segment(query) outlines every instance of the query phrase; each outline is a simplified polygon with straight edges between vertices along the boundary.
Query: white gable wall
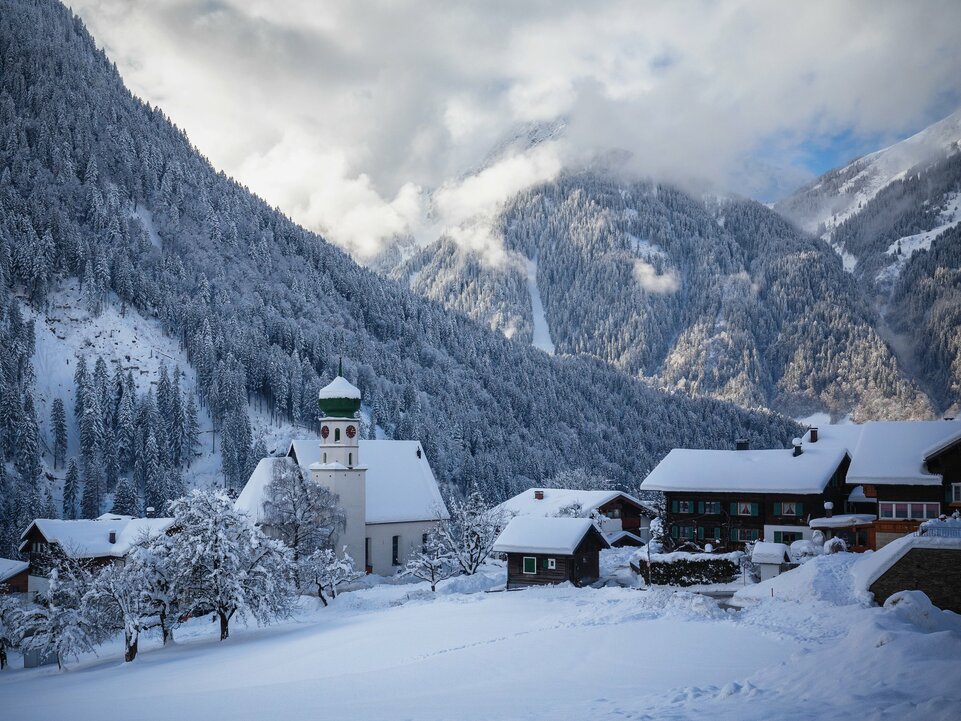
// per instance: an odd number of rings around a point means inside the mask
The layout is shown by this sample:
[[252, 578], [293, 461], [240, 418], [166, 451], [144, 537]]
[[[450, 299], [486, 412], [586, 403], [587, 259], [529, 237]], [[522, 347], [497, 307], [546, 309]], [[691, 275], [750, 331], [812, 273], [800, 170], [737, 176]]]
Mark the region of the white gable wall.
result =
[[[420, 551], [422, 547], [423, 537], [437, 523], [434, 521], [418, 521], [414, 522], [373, 524], [367, 524], [366, 533], [370, 546], [370, 554], [368, 561], [373, 573], [385, 576], [393, 575], [397, 570], [405, 565], [411, 554]], [[392, 564], [393, 536], [398, 536], [398, 565]], [[354, 558], [356, 565], [360, 565], [363, 555]]]

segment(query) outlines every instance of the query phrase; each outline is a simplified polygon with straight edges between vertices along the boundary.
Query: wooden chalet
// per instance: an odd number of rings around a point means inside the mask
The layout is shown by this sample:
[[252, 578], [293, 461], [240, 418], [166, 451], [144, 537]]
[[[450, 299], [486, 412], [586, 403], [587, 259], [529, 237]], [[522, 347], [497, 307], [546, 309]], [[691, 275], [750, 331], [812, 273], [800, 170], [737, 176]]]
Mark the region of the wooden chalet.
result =
[[501, 503], [497, 509], [507, 518], [528, 516], [535, 517], [565, 516], [595, 519], [603, 535], [611, 546], [642, 546], [648, 541], [650, 532], [650, 521], [657, 516], [655, 511], [632, 495], [617, 490], [590, 490], [543, 488], [531, 488]]
[[642, 483], [642, 489], [661, 491], [665, 494], [669, 533], [676, 542], [712, 543], [716, 547], [740, 548], [747, 543], [761, 540], [789, 545], [796, 540], [810, 539], [812, 535], [808, 522], [812, 515], [821, 516], [826, 503], [842, 507], [845, 496], [845, 477], [850, 461], [846, 448], [839, 445], [818, 443], [816, 432], [813, 441], [806, 443], [797, 438], [793, 449], [750, 450], [745, 441], [739, 441], [736, 450], [709, 450], [673, 449]]
[[0, 558], [0, 593], [12, 594], [15, 593], [26, 593], [28, 589], [28, 579], [30, 567], [29, 562]]
[[509, 522], [496, 541], [493, 550], [507, 555], [508, 576], [507, 589], [570, 582], [577, 586], [588, 585], [599, 579], [599, 554], [602, 549], [609, 548], [608, 542], [590, 519], [565, 517], [516, 517]]

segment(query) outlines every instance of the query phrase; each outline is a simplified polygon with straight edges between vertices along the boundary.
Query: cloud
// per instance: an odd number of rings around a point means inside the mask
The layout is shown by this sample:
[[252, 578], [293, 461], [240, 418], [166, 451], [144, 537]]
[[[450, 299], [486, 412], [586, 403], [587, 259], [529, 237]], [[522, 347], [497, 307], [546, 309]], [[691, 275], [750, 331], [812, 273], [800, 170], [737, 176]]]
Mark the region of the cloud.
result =
[[[625, 0], [457, 3], [326, 0], [74, 0], [73, 5], [138, 95], [161, 106], [211, 161], [295, 218], [365, 259], [398, 233], [428, 240], [442, 232], [484, 248], [497, 246], [481, 223], [510, 193], [613, 150], [629, 150], [631, 171], [675, 182], [706, 181], [721, 187], [764, 195], [807, 176], [804, 147], [841, 134], [893, 140], [952, 111], [961, 100], [961, 4], [953, 0], [771, 3], [758, 0], [639, 2]], [[564, 134], [534, 147], [512, 141], [521, 127], [560, 118], [567, 123]]]
[[679, 278], [673, 270], [669, 269], [659, 275], [653, 265], [641, 259], [636, 259], [634, 263], [633, 274], [640, 287], [651, 294], [670, 294], [675, 292], [680, 288]]

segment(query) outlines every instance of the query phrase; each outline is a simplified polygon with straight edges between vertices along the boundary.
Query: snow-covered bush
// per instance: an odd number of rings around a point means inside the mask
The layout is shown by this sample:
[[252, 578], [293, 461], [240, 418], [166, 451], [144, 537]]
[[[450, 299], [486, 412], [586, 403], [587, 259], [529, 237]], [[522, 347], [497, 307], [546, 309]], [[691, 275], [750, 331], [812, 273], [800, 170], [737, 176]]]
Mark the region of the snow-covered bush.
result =
[[451, 577], [459, 572], [459, 565], [446, 543], [442, 532], [439, 527], [434, 527], [427, 535], [427, 542], [421, 550], [412, 554], [406, 565], [405, 574], [410, 575], [430, 583], [432, 592], [436, 591], [436, 584], [440, 581]]
[[666, 554], [650, 554], [650, 563], [648, 567], [648, 556], [645, 551], [640, 551], [633, 557], [632, 567], [644, 577], [647, 584], [685, 586], [731, 582], [741, 574], [741, 561], [744, 556], [742, 552], [719, 554], [675, 552]]
[[824, 553], [831, 554], [842, 552], [846, 552], [848, 550], [845, 541], [839, 537], [833, 537], [824, 543]]
[[811, 540], [802, 539], [791, 543], [789, 552], [791, 560], [796, 563], [804, 563], [824, 553], [823, 544], [820, 545]]
[[319, 598], [327, 607], [327, 600], [325, 594], [329, 594], [331, 598], [336, 598], [338, 587], [352, 582], [361, 578], [365, 575], [363, 571], [356, 569], [352, 557], [348, 554], [345, 545], [341, 557], [332, 549], [326, 548], [317, 550], [309, 556], [301, 560], [299, 567], [299, 572], [303, 583], [308, 583], [315, 586]]

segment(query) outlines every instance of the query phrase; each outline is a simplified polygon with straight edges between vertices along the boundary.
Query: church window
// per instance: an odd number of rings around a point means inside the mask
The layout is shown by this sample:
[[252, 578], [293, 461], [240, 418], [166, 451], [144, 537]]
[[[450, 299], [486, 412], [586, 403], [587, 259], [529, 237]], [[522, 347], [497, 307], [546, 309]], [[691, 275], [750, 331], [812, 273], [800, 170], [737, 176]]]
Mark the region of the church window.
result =
[[352, 453], [349, 453], [348, 456], [348, 466], [351, 467], [353, 466], [352, 457]]
[[400, 565], [399, 556], [399, 536], [396, 535], [392, 537], [392, 565], [396, 566]]
[[334, 434], [334, 438], [335, 442], [340, 442], [341, 436], [341, 430], [340, 428], [336, 428]]

